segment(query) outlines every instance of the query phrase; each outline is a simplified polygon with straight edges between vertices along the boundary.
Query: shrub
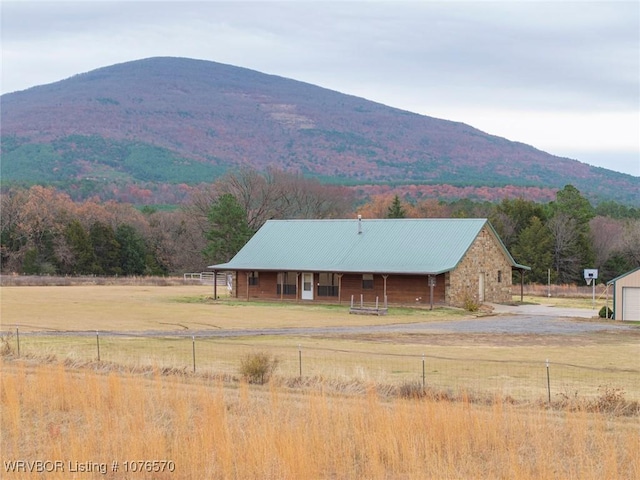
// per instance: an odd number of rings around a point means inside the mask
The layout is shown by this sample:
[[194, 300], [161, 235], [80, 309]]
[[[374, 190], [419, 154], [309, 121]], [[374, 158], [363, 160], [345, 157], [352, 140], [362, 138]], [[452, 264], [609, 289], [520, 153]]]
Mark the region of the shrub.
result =
[[471, 296], [467, 296], [464, 301], [464, 309], [470, 312], [476, 312], [479, 310], [480, 306], [478, 302], [472, 297]]
[[9, 333], [0, 336], [0, 356], [5, 357], [14, 355], [14, 348], [12, 344], [12, 340], [15, 335], [11, 332], [7, 332]]
[[614, 314], [613, 310], [612, 310], [606, 306], [604, 306], [600, 309], [599, 313], [599, 317], [602, 318], [613, 318], [613, 314]]
[[602, 385], [598, 387], [599, 396], [589, 404], [589, 410], [620, 415], [638, 415], [640, 412], [640, 403], [633, 401], [629, 401], [625, 399], [625, 391], [621, 388], [615, 387], [608, 385]]
[[405, 382], [399, 386], [398, 391], [398, 395], [402, 398], [409, 399], [413, 399], [422, 398], [426, 396], [426, 392], [424, 388], [421, 383], [417, 382]]
[[264, 384], [270, 377], [276, 369], [280, 361], [275, 356], [271, 356], [265, 352], [249, 353], [241, 358], [240, 373], [249, 383], [255, 383]]

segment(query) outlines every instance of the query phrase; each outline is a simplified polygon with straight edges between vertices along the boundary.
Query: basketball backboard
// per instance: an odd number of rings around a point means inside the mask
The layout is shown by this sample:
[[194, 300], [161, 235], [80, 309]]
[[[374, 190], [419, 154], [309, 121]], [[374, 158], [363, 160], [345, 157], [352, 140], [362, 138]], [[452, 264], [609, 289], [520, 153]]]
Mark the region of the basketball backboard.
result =
[[598, 269], [584, 269], [584, 276], [585, 280], [587, 283], [587, 285], [590, 285], [592, 281], [593, 281], [597, 280], [598, 276]]

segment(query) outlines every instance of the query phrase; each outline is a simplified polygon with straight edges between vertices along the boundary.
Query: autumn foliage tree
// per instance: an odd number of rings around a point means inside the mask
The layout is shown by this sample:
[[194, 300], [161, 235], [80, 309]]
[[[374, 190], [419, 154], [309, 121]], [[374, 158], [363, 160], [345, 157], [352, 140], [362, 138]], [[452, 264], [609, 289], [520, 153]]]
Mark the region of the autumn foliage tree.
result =
[[[209, 263], [226, 262], [266, 220], [273, 218], [345, 218], [354, 216], [354, 189], [324, 184], [297, 174], [271, 169], [265, 172], [242, 169], [230, 173], [215, 183], [192, 188], [186, 202], [169, 211], [153, 207], [136, 208], [132, 205], [113, 201], [102, 202], [95, 198], [77, 201], [51, 187], [34, 186], [27, 189], [13, 188], [0, 191], [0, 265], [3, 273], [86, 275], [148, 275], [203, 271]], [[518, 263], [531, 266], [533, 270], [525, 276], [525, 281], [546, 282], [547, 269], [552, 269], [552, 281], [570, 283], [580, 281], [582, 268], [600, 268], [600, 278], [605, 281], [640, 266], [640, 210], [607, 202], [594, 209], [578, 190], [570, 185], [557, 192], [556, 200], [548, 203], [537, 203], [519, 198], [503, 200], [498, 203], [478, 202], [465, 198], [449, 202], [434, 198], [424, 198], [414, 204], [408, 201], [399, 187], [371, 196], [356, 211], [365, 218], [386, 218], [391, 210], [404, 212], [406, 218], [480, 217], [489, 219]]]

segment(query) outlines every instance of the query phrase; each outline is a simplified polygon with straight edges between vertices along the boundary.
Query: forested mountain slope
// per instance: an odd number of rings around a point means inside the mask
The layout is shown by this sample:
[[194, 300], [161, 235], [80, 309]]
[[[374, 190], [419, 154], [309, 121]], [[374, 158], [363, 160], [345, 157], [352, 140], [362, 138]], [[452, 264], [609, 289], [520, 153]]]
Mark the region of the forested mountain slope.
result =
[[528, 146], [485, 133], [467, 125], [415, 114], [297, 81], [213, 62], [178, 58], [152, 58], [105, 67], [61, 81], [1, 96], [2, 128], [1, 172], [3, 185], [14, 182], [55, 184], [82, 197], [97, 193], [107, 197], [128, 187], [167, 192], [215, 179], [230, 169], [243, 165], [262, 170], [270, 166], [319, 178], [323, 181], [353, 185], [366, 193], [378, 192], [381, 186], [402, 184], [416, 196], [469, 197], [492, 199], [517, 194], [533, 200], [548, 200], [563, 185], [572, 184], [594, 201], [605, 199], [640, 206], [640, 179], [549, 154]]

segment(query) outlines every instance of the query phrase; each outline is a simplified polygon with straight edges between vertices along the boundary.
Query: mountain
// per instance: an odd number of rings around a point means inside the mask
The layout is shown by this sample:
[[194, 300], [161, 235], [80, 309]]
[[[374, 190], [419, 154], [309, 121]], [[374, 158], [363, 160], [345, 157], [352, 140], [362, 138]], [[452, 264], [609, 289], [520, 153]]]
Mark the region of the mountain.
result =
[[329, 182], [355, 186], [365, 193], [400, 185], [418, 196], [433, 193], [455, 195], [457, 191], [480, 198], [517, 193], [527, 197], [552, 197], [555, 190], [571, 183], [593, 200], [610, 200], [640, 206], [640, 178], [595, 167], [574, 160], [557, 157], [523, 144], [488, 134], [467, 125], [419, 115], [302, 82], [209, 61], [161, 57], [128, 62], [94, 70], [61, 81], [1, 96], [1, 172], [3, 185], [14, 182], [49, 183], [91, 194], [113, 185], [141, 185], [151, 189], [211, 181], [232, 168], [249, 165], [261, 171], [270, 166], [294, 171]]

